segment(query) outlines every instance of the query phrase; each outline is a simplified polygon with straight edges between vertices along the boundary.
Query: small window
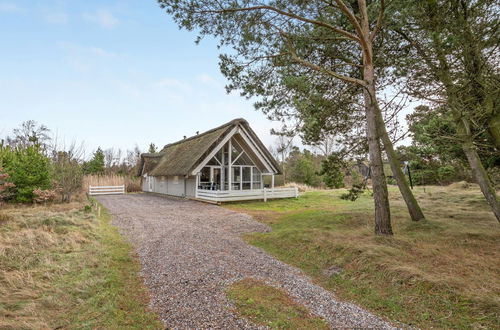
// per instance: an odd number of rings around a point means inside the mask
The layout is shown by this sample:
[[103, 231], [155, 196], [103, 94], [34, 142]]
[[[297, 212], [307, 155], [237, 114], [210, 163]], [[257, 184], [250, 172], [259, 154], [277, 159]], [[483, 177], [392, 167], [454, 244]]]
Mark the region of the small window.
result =
[[174, 176], [173, 180], [173, 184], [179, 184], [179, 177], [178, 176]]

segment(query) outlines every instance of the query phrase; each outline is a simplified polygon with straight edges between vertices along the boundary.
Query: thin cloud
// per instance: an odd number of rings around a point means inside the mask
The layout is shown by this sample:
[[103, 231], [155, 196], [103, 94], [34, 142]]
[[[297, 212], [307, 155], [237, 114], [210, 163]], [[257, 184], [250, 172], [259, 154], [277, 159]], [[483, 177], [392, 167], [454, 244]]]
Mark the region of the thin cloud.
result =
[[68, 65], [73, 69], [79, 72], [88, 72], [92, 69], [108, 61], [112, 58], [116, 58], [120, 56], [119, 55], [99, 47], [93, 46], [84, 46], [72, 43], [64, 42], [59, 43], [59, 47], [64, 51], [64, 62]]
[[69, 19], [67, 14], [63, 12], [53, 11], [55, 12], [47, 12], [44, 16], [45, 21], [52, 24], [65, 24], [67, 23]]
[[174, 89], [185, 92], [190, 92], [192, 89], [190, 85], [190, 84], [184, 82], [176, 79], [169, 78], [165, 78], [156, 82], [154, 85], [158, 87], [165, 88]]
[[117, 18], [110, 12], [107, 10], [102, 9], [98, 10], [93, 13], [88, 13], [83, 15], [83, 18], [88, 21], [99, 25], [102, 27], [110, 29], [117, 27], [119, 24], [119, 19]]
[[11, 13], [20, 11], [20, 6], [19, 8], [16, 4], [8, 2], [0, 2], [0, 12]]
[[88, 50], [93, 54], [103, 57], [117, 57], [117, 54], [113, 53], [98, 47], [89, 47]]
[[199, 75], [196, 78], [199, 82], [210, 87], [219, 88], [223, 87], [223, 85], [218, 81], [211, 76], [207, 74], [204, 73]]

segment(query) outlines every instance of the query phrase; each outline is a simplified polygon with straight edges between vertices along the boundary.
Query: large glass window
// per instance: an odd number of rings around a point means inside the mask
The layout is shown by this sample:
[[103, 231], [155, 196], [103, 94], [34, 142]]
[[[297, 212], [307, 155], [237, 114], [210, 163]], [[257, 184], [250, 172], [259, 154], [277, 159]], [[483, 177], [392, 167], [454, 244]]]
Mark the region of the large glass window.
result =
[[240, 190], [241, 176], [241, 174], [240, 167], [232, 167], [233, 176], [232, 177], [232, 189], [235, 190]]
[[253, 185], [252, 189], [260, 189], [262, 188], [261, 181], [261, 173], [257, 167], [253, 167], [252, 172], [253, 178]]
[[201, 171], [200, 180], [200, 182], [210, 182], [210, 174], [211, 168], [209, 167], [203, 167]]

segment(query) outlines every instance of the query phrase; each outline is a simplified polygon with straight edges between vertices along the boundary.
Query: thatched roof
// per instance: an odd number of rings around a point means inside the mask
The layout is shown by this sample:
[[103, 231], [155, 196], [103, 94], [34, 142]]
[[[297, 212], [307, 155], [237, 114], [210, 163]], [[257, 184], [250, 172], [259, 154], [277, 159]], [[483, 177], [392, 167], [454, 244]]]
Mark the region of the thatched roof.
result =
[[166, 145], [160, 152], [152, 154], [141, 154], [141, 163], [139, 169], [139, 175], [146, 173], [152, 176], [173, 176], [177, 175], [181, 176], [190, 175], [190, 173], [205, 157], [235, 126], [240, 125], [244, 126], [249, 133], [266, 155], [273, 162], [273, 166], [279, 171], [279, 165], [265, 147], [244, 119], [235, 119], [223, 125], [200, 134]]

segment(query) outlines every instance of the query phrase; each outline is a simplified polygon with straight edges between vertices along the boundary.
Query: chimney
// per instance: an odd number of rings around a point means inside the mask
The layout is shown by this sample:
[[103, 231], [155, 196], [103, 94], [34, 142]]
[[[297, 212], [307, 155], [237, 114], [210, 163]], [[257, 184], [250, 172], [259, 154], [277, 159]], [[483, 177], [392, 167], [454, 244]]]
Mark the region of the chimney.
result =
[[183, 139], [186, 139], [186, 136], [184, 134]]
[[200, 134], [199, 133], [199, 131], [196, 131], [196, 135]]

